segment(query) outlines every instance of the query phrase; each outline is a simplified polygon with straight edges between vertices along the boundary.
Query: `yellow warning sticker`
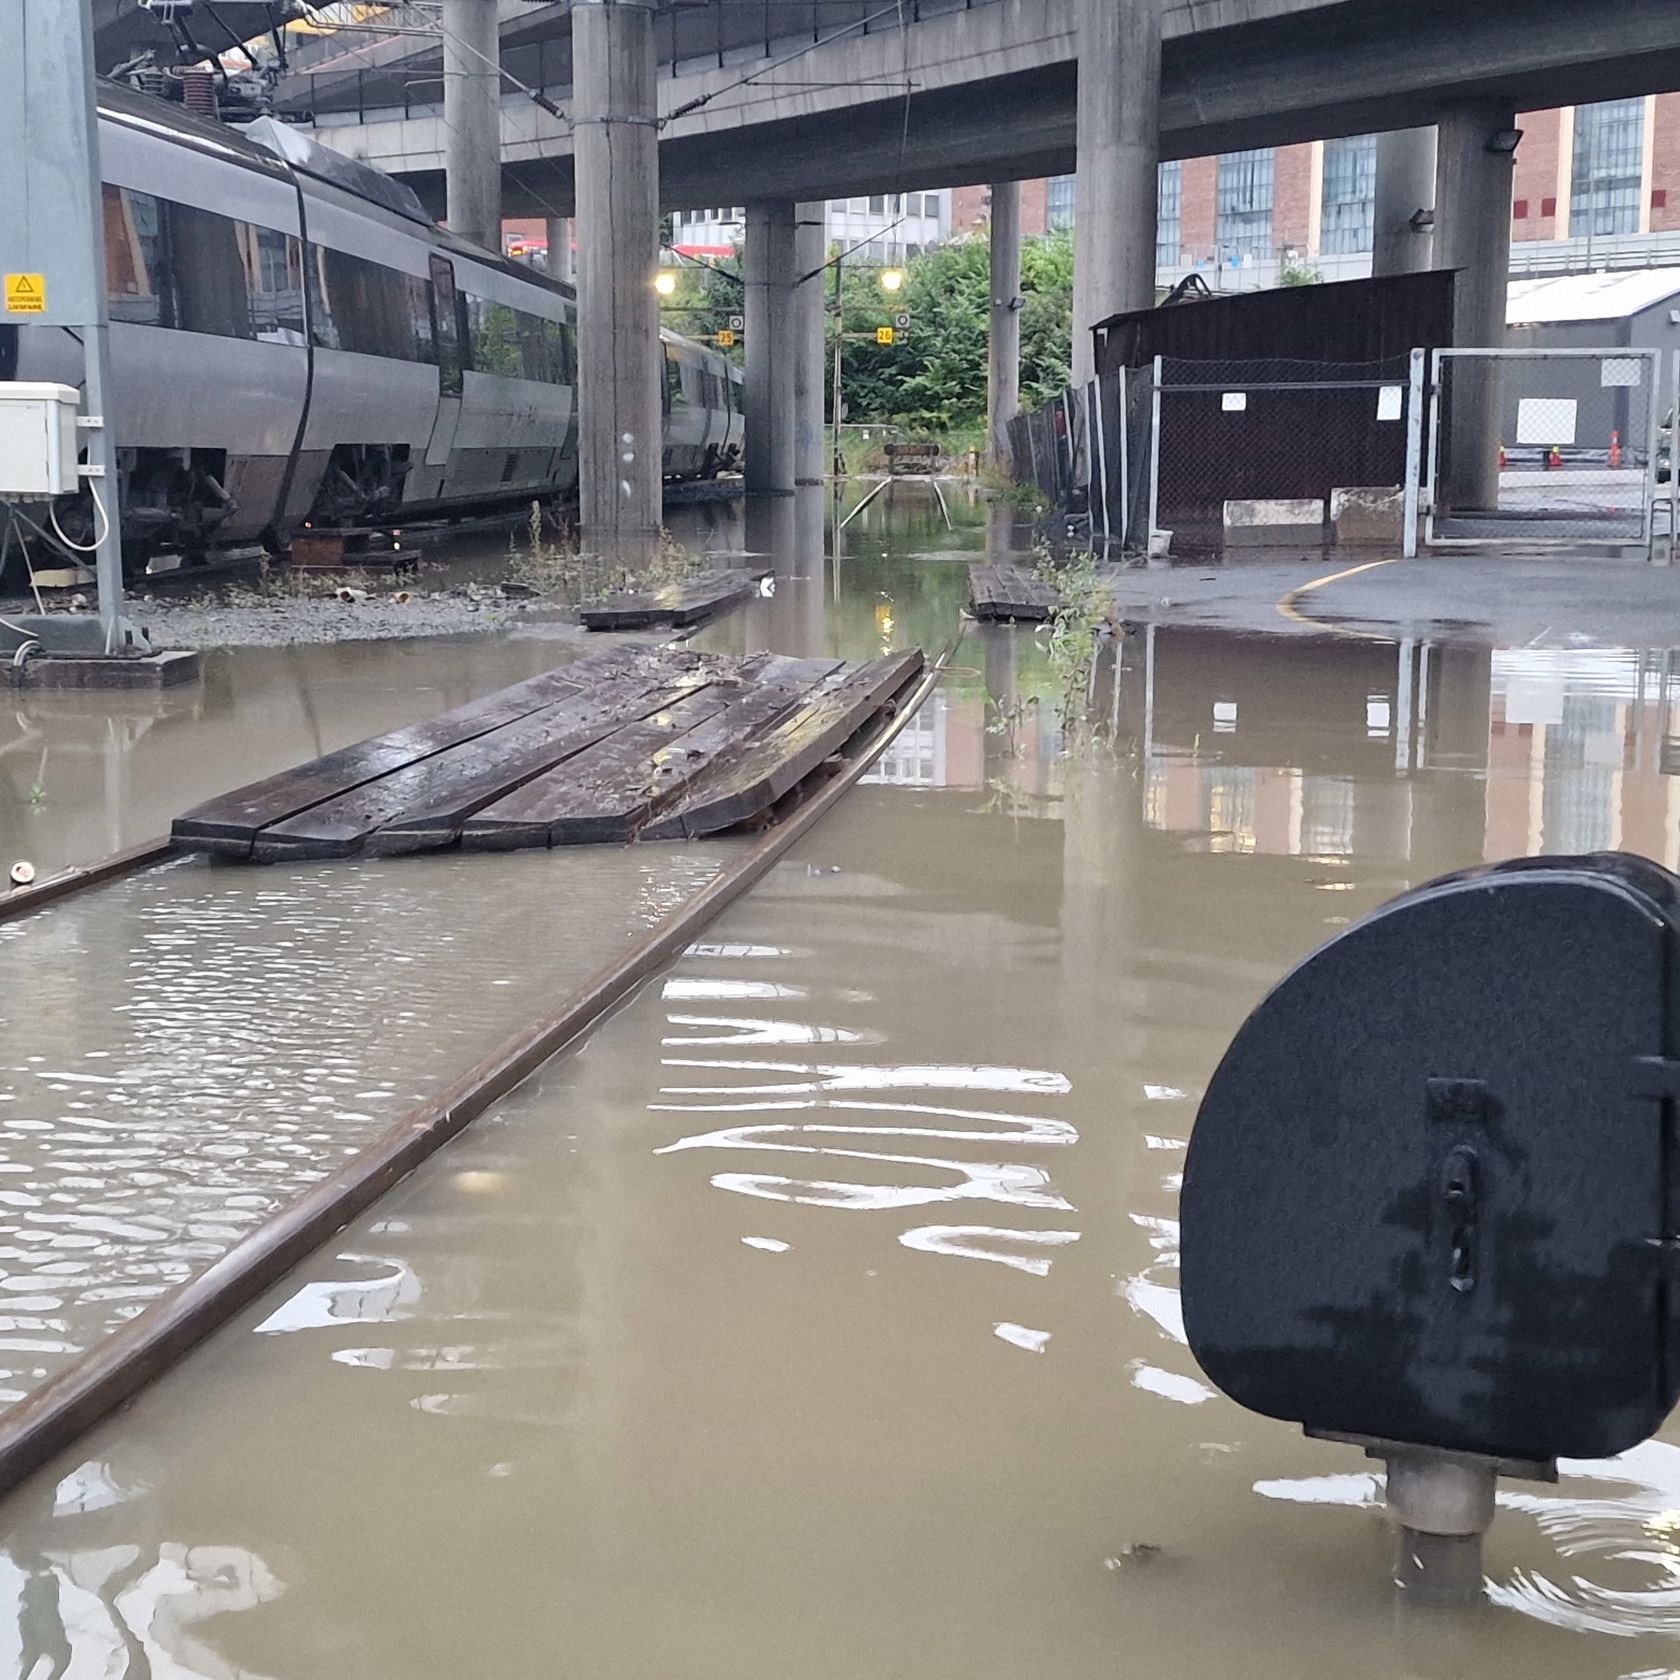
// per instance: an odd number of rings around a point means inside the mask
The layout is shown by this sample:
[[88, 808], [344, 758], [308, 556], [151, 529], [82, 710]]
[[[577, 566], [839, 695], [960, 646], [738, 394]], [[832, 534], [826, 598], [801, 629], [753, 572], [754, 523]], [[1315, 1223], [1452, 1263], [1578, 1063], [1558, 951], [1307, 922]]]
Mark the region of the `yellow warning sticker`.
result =
[[5, 307], [7, 312], [16, 314], [45, 312], [46, 304], [45, 276], [40, 273], [7, 273], [4, 282]]

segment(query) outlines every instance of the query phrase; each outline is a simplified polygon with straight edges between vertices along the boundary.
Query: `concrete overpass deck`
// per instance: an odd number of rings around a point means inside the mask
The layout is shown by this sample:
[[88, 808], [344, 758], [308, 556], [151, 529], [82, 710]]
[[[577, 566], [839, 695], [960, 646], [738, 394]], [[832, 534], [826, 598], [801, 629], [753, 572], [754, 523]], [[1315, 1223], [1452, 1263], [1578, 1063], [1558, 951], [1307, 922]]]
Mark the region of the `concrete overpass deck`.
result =
[[[1069, 173], [1075, 165], [1078, 0], [776, 0], [713, 0], [658, 11], [661, 202], [667, 208], [768, 197], [811, 199]], [[1680, 16], [1671, 0], [1520, 0], [1479, 8], [1442, 0], [1167, 0], [1162, 18], [1161, 155], [1167, 158], [1433, 123], [1448, 105], [1475, 98], [1532, 108], [1621, 97], [1680, 86]], [[324, 43], [281, 90], [289, 114], [313, 117], [324, 141], [406, 179], [441, 210], [447, 132], [441, 102], [441, 47], [409, 34]], [[505, 210], [510, 214], [571, 214], [575, 207], [571, 125], [511, 91], [502, 100]], [[565, 107], [570, 95], [569, 1], [500, 0], [503, 66]]]

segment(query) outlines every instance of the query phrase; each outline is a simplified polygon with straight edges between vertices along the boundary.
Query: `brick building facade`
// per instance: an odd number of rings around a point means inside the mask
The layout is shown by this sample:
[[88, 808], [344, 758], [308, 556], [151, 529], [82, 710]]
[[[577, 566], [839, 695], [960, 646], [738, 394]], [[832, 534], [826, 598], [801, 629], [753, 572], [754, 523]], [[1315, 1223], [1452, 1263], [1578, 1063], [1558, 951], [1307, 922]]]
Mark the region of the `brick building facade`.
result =
[[[1159, 257], [1164, 275], [1193, 268], [1269, 277], [1288, 261], [1315, 266], [1338, 277], [1369, 269], [1376, 140], [1368, 136], [1170, 162], [1162, 170]], [[1680, 230], [1680, 92], [1523, 115], [1513, 188], [1512, 235], [1522, 263], [1521, 247], [1553, 241], [1615, 240], [1626, 244]], [[1022, 230], [1031, 237], [1071, 224], [1072, 195], [1063, 181], [1022, 183]], [[988, 215], [989, 187], [957, 188], [952, 194], [952, 230], [959, 233], [982, 223]]]

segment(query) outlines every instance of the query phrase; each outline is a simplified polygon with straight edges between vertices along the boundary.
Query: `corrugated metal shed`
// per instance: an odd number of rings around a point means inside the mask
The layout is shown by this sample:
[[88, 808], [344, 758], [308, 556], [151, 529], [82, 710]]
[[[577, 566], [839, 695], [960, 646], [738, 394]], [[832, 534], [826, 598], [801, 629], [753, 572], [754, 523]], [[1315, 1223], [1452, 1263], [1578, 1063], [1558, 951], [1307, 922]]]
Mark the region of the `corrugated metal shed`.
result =
[[1370, 362], [1405, 356], [1413, 349], [1450, 346], [1454, 272], [1442, 270], [1380, 278], [1232, 294], [1115, 316], [1096, 325], [1096, 363], [1099, 372], [1148, 365], [1157, 355], [1205, 360], [1285, 359], [1322, 362]]
[[1680, 267], [1592, 273], [1580, 275], [1529, 278], [1511, 282], [1508, 295], [1507, 324], [1513, 326], [1533, 326], [1590, 322], [1622, 321], [1655, 307], [1680, 304]]

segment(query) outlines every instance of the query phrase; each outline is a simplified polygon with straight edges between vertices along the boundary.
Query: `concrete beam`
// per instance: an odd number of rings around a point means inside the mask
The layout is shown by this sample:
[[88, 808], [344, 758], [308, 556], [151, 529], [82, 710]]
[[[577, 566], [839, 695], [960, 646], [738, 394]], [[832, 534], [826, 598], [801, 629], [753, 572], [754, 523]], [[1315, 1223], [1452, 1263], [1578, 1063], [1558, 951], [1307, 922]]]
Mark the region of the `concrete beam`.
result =
[[[1514, 159], [1508, 138], [1515, 130], [1516, 112], [1510, 104], [1482, 101], [1453, 107], [1443, 114], [1439, 130], [1435, 241], [1437, 266], [1457, 270], [1454, 294], [1453, 344], [1461, 348], [1501, 349], [1505, 345]], [[1495, 361], [1456, 365], [1445, 414], [1447, 444], [1440, 485], [1443, 507], [1458, 511], [1488, 509], [1498, 506], [1499, 366]]]
[[1373, 275], [1378, 277], [1424, 271], [1432, 267], [1433, 245], [1432, 220], [1436, 191], [1436, 134], [1434, 128], [1419, 128], [1382, 133], [1377, 139], [1374, 222]]
[[573, 218], [551, 216], [546, 218], [547, 260], [547, 271], [552, 278], [567, 282], [575, 282], [576, 274], [573, 246]]
[[991, 186], [990, 229], [990, 293], [988, 383], [988, 432], [990, 459], [1006, 469], [1012, 460], [1008, 426], [1020, 411], [1020, 344], [1021, 228], [1019, 183], [1002, 181]]
[[[1497, 96], [1527, 110], [1680, 87], [1680, 49], [1667, 0], [1509, 0], [1497, 7], [1467, 7], [1448, 0], [1409, 0], [1404, 6], [1368, 0], [1192, 0], [1164, 11], [1161, 149], [1166, 158], [1431, 124], [1450, 101]], [[1076, 165], [1076, 8], [1084, 0], [992, 0], [917, 22], [907, 35], [881, 27], [817, 48], [799, 61], [799, 75], [741, 86], [741, 63], [660, 80], [661, 112], [707, 100], [666, 127], [661, 154], [663, 203], [671, 208], [710, 202], [725, 178], [739, 201], [795, 194], [811, 199], [900, 190], [904, 100], [895, 92], [860, 100], [858, 92], [912, 84], [909, 145], [921, 185], [978, 183], [1068, 172]], [[502, 115], [509, 204], [528, 214], [566, 213], [573, 207], [571, 145], [565, 124], [512, 95]], [[430, 204], [441, 202], [442, 122], [433, 114], [335, 126], [320, 130], [321, 139], [409, 178]], [[323, 71], [318, 84], [300, 83], [292, 102], [302, 108], [331, 80]], [[532, 15], [527, 27], [562, 7], [530, 7], [503, 0], [503, 9]], [[366, 61], [361, 36], [346, 64]]]
[[744, 254], [745, 300], [745, 479], [748, 495], [790, 495], [795, 487], [796, 365], [797, 338], [792, 305], [793, 284], [796, 278], [796, 205], [789, 199], [747, 203]]
[[658, 164], [652, 12], [646, 5], [608, 0], [575, 0], [571, 34], [578, 75], [573, 110], [579, 166], [579, 388], [580, 520], [585, 547], [636, 561], [650, 555], [660, 533], [662, 494], [662, 369], [654, 275], [658, 258]]
[[826, 473], [824, 417], [826, 382], [824, 283], [827, 273], [827, 201], [809, 201], [796, 204], [793, 258], [795, 282], [790, 302], [794, 365], [794, 432], [792, 470], [796, 487], [820, 486]]
[[501, 253], [502, 175], [500, 164], [501, 120], [497, 0], [444, 0], [442, 11], [446, 197], [446, 220], [452, 232], [486, 249]]
[[1155, 292], [1162, 42], [1159, 0], [1081, 0], [1076, 134], [1078, 147], [1072, 361], [1073, 384], [1082, 386], [1095, 375], [1092, 326], [1113, 313], [1151, 307]]

